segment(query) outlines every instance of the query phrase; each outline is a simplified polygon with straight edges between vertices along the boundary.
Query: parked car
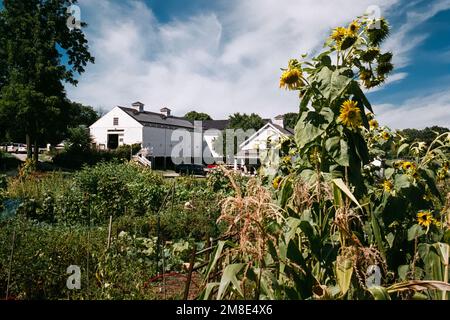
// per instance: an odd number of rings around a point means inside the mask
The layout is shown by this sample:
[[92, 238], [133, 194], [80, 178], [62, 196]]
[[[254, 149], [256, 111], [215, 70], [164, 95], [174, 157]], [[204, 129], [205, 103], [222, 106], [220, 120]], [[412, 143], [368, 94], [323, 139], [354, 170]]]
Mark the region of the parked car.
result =
[[18, 144], [17, 150], [16, 153], [27, 153], [27, 145], [25, 144]]
[[0, 151], [8, 152], [7, 151], [7, 150], [9, 143], [1, 143], [0, 146]]
[[204, 176], [207, 174], [203, 165], [193, 164], [180, 164], [175, 167], [175, 172], [180, 174], [183, 175], [200, 175]]
[[20, 145], [19, 143], [9, 143], [7, 147], [7, 152], [12, 153], [17, 153]]

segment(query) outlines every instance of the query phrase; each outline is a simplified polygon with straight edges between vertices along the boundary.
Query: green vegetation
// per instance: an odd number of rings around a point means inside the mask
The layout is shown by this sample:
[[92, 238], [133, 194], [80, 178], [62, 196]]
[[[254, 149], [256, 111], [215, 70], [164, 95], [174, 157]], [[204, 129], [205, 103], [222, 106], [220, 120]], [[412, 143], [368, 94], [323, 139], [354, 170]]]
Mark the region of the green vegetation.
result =
[[[186, 177], [166, 181], [159, 175], [130, 163], [117, 164], [103, 163], [92, 167], [86, 167], [74, 174], [57, 172], [45, 174], [23, 170], [17, 178], [0, 178], [0, 203], [10, 205], [15, 202], [18, 206], [15, 216], [9, 218], [0, 216], [0, 241], [5, 244], [0, 250], [0, 292], [6, 292], [9, 258], [13, 234], [16, 234], [15, 249], [9, 295], [16, 299], [130, 299], [154, 298], [158, 291], [146, 286], [148, 281], [161, 270], [162, 254], [164, 255], [164, 267], [166, 272], [182, 272], [183, 264], [188, 261], [193, 246], [203, 247], [208, 240], [222, 235], [223, 225], [215, 223], [221, 211], [217, 204], [226, 196], [234, 194], [228, 181], [221, 178], [220, 174], [213, 174], [208, 180]], [[90, 274], [83, 277], [83, 291], [68, 291], [64, 284], [68, 276], [65, 271], [69, 265], [80, 265], [86, 271], [88, 258]], [[111, 248], [107, 248], [109, 216], [112, 216]], [[157, 238], [163, 249], [159, 254]]]
[[[38, 147], [42, 144], [49, 142], [59, 143], [68, 127], [78, 125], [69, 123], [73, 118], [70, 114], [74, 106], [67, 100], [64, 86], [65, 82], [76, 85], [78, 81], [78, 76], [84, 72], [88, 63], [93, 63], [94, 59], [90, 54], [86, 38], [81, 28], [69, 29], [66, 23], [69, 17], [68, 8], [74, 1], [62, 0], [52, 1], [30, 0], [4, 1], [0, 16], [0, 125], [2, 129], [1, 135], [7, 135], [12, 138], [20, 137], [19, 143], [26, 139], [29, 159], [34, 145], [33, 160], [38, 163]], [[63, 62], [61, 50], [65, 55], [69, 63]], [[80, 25], [86, 27], [85, 22]], [[16, 125], [21, 122], [21, 126]]]
[[[300, 92], [300, 117], [295, 129], [295, 137], [281, 143], [281, 160], [266, 176], [249, 181], [246, 192], [235, 188], [236, 194], [222, 202], [222, 213], [219, 220], [228, 223], [228, 241], [219, 242], [214, 253], [214, 259], [205, 273], [208, 282], [201, 297], [209, 299], [447, 299], [449, 269], [450, 237], [450, 194], [448, 194], [450, 132], [434, 135], [431, 143], [419, 142], [409, 144], [399, 135], [384, 127], [380, 128], [373, 116], [373, 110], [361, 87], [372, 88], [384, 82], [393, 68], [391, 53], [381, 51], [380, 45], [389, 33], [389, 26], [384, 19], [373, 21], [365, 17], [353, 21], [348, 27], [337, 27], [326, 43], [326, 51], [311, 59], [291, 59], [281, 77], [280, 87]], [[220, 279], [209, 277], [210, 272], [219, 265], [222, 271]], [[371, 163], [378, 158], [382, 166]], [[372, 28], [377, 21], [381, 28]]]
[[185, 118], [192, 121], [199, 121], [212, 120], [212, 119], [208, 114], [194, 111], [190, 111], [183, 117]]

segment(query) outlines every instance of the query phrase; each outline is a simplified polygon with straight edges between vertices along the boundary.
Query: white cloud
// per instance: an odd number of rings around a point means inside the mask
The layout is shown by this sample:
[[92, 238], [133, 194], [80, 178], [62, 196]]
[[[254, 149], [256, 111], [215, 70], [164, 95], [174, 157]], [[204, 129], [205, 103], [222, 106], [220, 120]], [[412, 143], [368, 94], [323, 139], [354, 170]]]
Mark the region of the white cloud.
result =
[[382, 105], [374, 106], [381, 124], [389, 126], [396, 129], [413, 128], [424, 128], [424, 127], [436, 125], [450, 128], [450, 91], [443, 91], [443, 92], [426, 95], [420, 98], [412, 98], [406, 101], [401, 105], [384, 104]]
[[[163, 106], [170, 107], [177, 116], [191, 110], [207, 112], [215, 118], [223, 118], [234, 112], [255, 112], [265, 117], [272, 117], [277, 114], [296, 111], [298, 106], [298, 95], [294, 93], [278, 89], [279, 68], [285, 66], [288, 60], [303, 53], [313, 53], [321, 49], [323, 42], [333, 27], [344, 24], [364, 12], [369, 5], [380, 4], [384, 13], [399, 0], [363, 0], [357, 2], [353, 0], [328, 1], [322, 0], [287, 0], [282, 2], [274, 0], [228, 0], [223, 8], [215, 13], [204, 12], [184, 20], [177, 20], [164, 23], [159, 22], [150, 8], [141, 1], [125, 0], [121, 2], [102, 0], [79, 0], [82, 14], [87, 13], [89, 26], [86, 30], [92, 51], [96, 59], [96, 64], [88, 67], [77, 88], [68, 87], [69, 98], [109, 110], [116, 105], [128, 105], [138, 99], [146, 104], [146, 109], [156, 111]], [[402, 42], [403, 48], [395, 47], [405, 57], [412, 48], [413, 40], [407, 49], [405, 43], [407, 33], [412, 27], [404, 27], [394, 38]], [[390, 81], [399, 81], [407, 75], [402, 72], [393, 76]], [[418, 16], [409, 18], [409, 26], [414, 21], [427, 18]]]

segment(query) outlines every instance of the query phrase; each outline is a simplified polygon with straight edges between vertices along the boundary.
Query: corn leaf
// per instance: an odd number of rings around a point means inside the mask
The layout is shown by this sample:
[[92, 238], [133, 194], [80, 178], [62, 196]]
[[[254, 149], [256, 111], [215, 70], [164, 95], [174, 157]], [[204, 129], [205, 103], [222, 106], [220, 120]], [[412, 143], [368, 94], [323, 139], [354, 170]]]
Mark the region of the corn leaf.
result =
[[217, 298], [217, 300], [221, 300], [222, 299], [224, 294], [228, 288], [230, 284], [230, 282], [242, 297], [244, 296], [244, 295], [237, 278], [237, 274], [238, 274], [246, 264], [240, 263], [236, 264], [227, 265], [223, 272], [223, 273], [219, 287]]

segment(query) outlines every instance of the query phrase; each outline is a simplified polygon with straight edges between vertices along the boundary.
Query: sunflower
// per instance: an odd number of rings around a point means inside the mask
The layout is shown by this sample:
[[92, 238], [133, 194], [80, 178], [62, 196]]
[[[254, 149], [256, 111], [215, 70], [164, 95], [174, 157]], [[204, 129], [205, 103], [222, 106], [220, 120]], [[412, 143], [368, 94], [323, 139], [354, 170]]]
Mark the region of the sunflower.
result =
[[435, 220], [432, 215], [431, 212], [427, 211], [422, 211], [417, 214], [417, 220], [418, 224], [424, 227], [429, 228], [429, 227]]
[[409, 170], [414, 168], [415, 166], [412, 162], [406, 161], [402, 163], [402, 168], [405, 170]]
[[387, 192], [391, 192], [393, 188], [393, 185], [391, 181], [387, 180], [385, 182], [384, 180], [383, 187], [386, 193]]
[[333, 30], [331, 37], [337, 43], [341, 43], [348, 34], [348, 30], [346, 28], [342, 27], [338, 27]]
[[349, 25], [348, 29], [348, 33], [351, 35], [356, 35], [359, 30], [361, 26], [360, 22], [357, 20], [355, 20]]
[[294, 90], [303, 85], [303, 83], [301, 79], [302, 75], [301, 69], [297, 68], [293, 68], [295, 69], [289, 69], [283, 72], [283, 73], [280, 80], [280, 88], [285, 88], [290, 90]]
[[273, 188], [277, 190], [279, 187], [280, 183], [282, 179], [280, 176], [277, 176], [273, 181], [272, 183], [273, 187]]
[[372, 77], [372, 72], [371, 72], [368, 70], [362, 70], [360, 73], [360, 79], [363, 81], [369, 81]]
[[369, 121], [369, 125], [371, 129], [377, 129], [379, 126], [378, 122], [376, 121], [378, 120], [373, 119]]
[[384, 131], [385, 132], [382, 132], [381, 136], [383, 140], [388, 141], [390, 137], [390, 134], [388, 132]]
[[341, 106], [339, 119], [342, 123], [344, 125], [348, 127], [354, 128], [358, 128], [361, 124], [362, 123], [361, 112], [360, 108], [357, 105], [357, 101], [347, 100]]

